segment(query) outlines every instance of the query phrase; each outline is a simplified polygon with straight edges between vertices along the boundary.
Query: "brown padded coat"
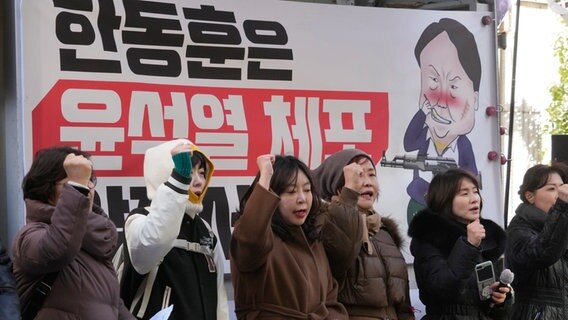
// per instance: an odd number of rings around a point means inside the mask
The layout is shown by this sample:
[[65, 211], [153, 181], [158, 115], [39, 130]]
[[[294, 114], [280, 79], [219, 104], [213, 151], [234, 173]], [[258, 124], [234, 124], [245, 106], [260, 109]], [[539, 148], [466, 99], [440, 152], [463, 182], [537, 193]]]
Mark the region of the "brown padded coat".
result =
[[50, 292], [35, 320], [60, 320], [73, 319], [92, 320], [135, 319], [124, 306], [120, 298], [118, 280], [111, 261], [117, 245], [117, 234], [116, 227], [100, 207], [93, 205], [93, 212], [90, 208], [89, 198], [69, 185], [65, 185], [56, 207], [34, 200], [26, 199], [26, 217], [27, 223], [16, 235], [13, 246], [14, 268], [19, 294], [23, 301], [27, 300], [36, 284], [46, 273], [59, 272]]
[[[362, 215], [368, 231], [364, 236], [364, 242], [353, 242], [356, 246], [352, 251], [353, 255], [349, 256], [341, 254], [341, 258], [334, 259], [340, 251], [330, 243], [339, 239], [337, 235], [322, 238], [331, 264], [333, 273], [339, 283], [339, 301], [345, 305], [351, 319], [363, 320], [378, 319], [401, 320], [409, 320], [414, 319], [410, 301], [408, 276], [406, 263], [400, 249], [402, 245], [402, 240], [395, 221], [380, 216], [372, 210], [356, 210], [350, 214], [357, 216]], [[345, 149], [331, 155], [317, 168], [313, 172], [316, 188], [324, 199], [333, 203], [337, 201], [337, 191], [341, 190], [340, 197], [349, 189], [345, 187], [343, 168], [357, 158], [364, 157], [374, 163], [371, 157], [362, 150], [354, 149]], [[348, 224], [338, 224], [340, 230]], [[321, 210], [331, 210], [325, 206], [322, 206]], [[355, 204], [358, 198], [357, 193]]]
[[402, 239], [398, 231], [396, 222], [381, 216], [381, 227], [378, 232], [369, 235], [369, 241], [373, 247], [371, 253], [362, 247], [354, 263], [343, 278], [338, 279], [340, 286], [339, 300], [344, 304], [348, 311], [351, 319], [375, 319], [408, 320], [415, 319], [410, 300], [408, 274], [405, 260], [400, 250]]
[[337, 300], [337, 284], [331, 273], [324, 248], [320, 241], [309, 244], [301, 228], [297, 227], [290, 228], [293, 240], [285, 242], [273, 233], [271, 226], [271, 219], [279, 204], [280, 198], [275, 194], [256, 184], [243, 213], [237, 221], [231, 239], [231, 272], [235, 294], [235, 311], [238, 319], [348, 319], [346, 310]]

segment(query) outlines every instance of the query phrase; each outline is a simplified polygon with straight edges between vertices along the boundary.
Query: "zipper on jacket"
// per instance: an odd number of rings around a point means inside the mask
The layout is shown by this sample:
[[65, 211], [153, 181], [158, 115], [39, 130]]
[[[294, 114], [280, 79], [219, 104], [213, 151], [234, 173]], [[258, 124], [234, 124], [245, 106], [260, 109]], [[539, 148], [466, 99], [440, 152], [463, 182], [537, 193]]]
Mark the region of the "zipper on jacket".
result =
[[171, 294], [171, 287], [167, 286], [166, 285], [163, 298], [162, 307], [161, 309], [166, 309], [169, 305], [170, 298]]

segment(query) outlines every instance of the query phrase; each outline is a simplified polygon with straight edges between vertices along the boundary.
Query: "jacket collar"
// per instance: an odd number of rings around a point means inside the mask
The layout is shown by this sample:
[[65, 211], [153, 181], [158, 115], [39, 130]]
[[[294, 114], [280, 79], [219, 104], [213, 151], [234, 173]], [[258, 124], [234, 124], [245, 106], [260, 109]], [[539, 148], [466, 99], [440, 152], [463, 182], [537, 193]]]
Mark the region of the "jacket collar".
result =
[[[408, 235], [418, 241], [430, 243], [441, 250], [444, 254], [449, 255], [455, 243], [458, 238], [467, 236], [467, 232], [466, 225], [459, 222], [453, 219], [444, 217], [426, 208], [420, 212], [414, 217], [409, 226]], [[486, 231], [486, 237], [481, 244], [482, 255], [485, 259], [492, 260], [498, 259], [504, 251], [506, 235], [504, 230], [494, 222], [490, 220], [481, 218], [480, 222], [484, 227]]]
[[521, 203], [517, 208], [515, 212], [518, 217], [524, 220], [532, 226], [536, 230], [541, 230], [544, 226], [545, 222], [547, 218], [547, 214], [543, 211], [537, 208], [536, 206], [524, 203]]
[[34, 222], [38, 222], [45, 223], [49, 224], [51, 222], [51, 218], [55, 209], [54, 205], [44, 203], [36, 200], [29, 199], [25, 199], [26, 211], [26, 223]]
[[[45, 223], [50, 224], [53, 213], [54, 215], [55, 207], [53, 205], [36, 200], [25, 198], [26, 214], [26, 223], [35, 222]], [[61, 197], [72, 197], [77, 196], [78, 192], [72, 189], [75, 188], [69, 185], [65, 185]], [[102, 216], [107, 216], [103, 209], [93, 202], [92, 212]]]

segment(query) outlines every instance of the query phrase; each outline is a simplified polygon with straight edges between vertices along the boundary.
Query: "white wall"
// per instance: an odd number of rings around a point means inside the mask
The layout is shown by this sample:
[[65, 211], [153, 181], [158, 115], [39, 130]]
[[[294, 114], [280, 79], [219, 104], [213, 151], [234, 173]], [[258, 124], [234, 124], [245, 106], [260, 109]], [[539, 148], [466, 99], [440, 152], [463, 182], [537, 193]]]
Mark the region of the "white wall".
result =
[[[518, 126], [513, 133], [513, 143], [509, 200], [509, 221], [514, 215], [515, 208], [521, 203], [517, 192], [522, 180], [525, 170], [537, 163], [537, 153], [542, 152], [542, 163], [550, 163], [550, 136], [542, 131], [542, 126], [550, 121], [546, 110], [552, 100], [548, 89], [559, 81], [558, 68], [558, 60], [553, 53], [554, 44], [559, 35], [568, 33], [568, 28], [562, 21], [560, 15], [553, 13], [544, 2], [522, 2], [520, 12], [515, 89], [515, 118], [536, 119], [535, 128], [522, 132]], [[504, 22], [504, 28], [508, 31], [507, 48], [505, 52], [505, 85], [503, 89], [505, 102], [505, 107], [508, 111], [511, 99], [511, 80], [513, 64], [513, 53], [516, 6], [512, 8], [509, 15]], [[508, 145], [506, 136], [502, 150], [506, 154]], [[505, 120], [503, 125], [508, 127], [508, 113], [503, 113]]]

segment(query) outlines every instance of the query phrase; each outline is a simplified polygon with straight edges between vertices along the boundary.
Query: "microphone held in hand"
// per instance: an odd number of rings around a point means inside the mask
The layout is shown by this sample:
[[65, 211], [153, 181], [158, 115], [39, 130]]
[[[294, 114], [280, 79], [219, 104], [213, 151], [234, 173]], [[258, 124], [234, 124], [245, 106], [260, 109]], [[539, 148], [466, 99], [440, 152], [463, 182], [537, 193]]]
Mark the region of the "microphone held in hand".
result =
[[[511, 291], [507, 292], [506, 300], [509, 299], [514, 299], [513, 288], [510, 286], [514, 279], [514, 273], [509, 269], [504, 269], [501, 273], [500, 277], [499, 278], [499, 284], [497, 288], [494, 290], [499, 291], [499, 288], [508, 287]], [[492, 302], [489, 306], [493, 307], [496, 305]], [[514, 304], [514, 300], [510, 301]]]
[[501, 274], [499, 278], [499, 288], [504, 287], [509, 287], [512, 282], [513, 282], [514, 278], [514, 273], [509, 269], [504, 269]]

